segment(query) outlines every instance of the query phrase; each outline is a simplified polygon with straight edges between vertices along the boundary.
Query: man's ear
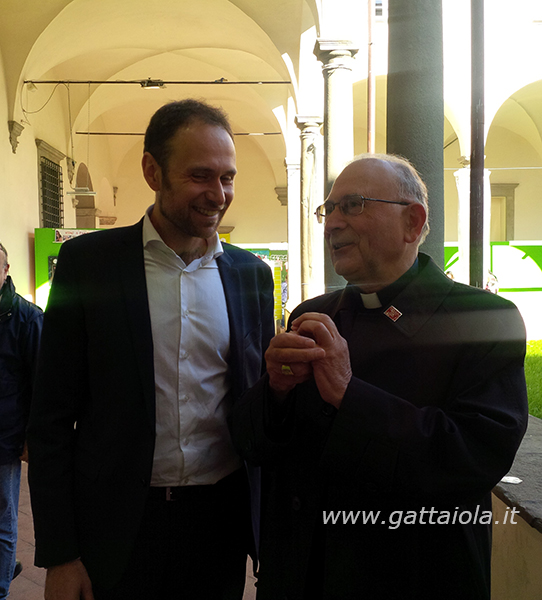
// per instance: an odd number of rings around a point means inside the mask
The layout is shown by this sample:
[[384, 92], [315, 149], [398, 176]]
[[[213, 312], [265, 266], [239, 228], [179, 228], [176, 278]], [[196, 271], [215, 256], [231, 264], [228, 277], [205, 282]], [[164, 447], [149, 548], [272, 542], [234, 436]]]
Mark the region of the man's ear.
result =
[[426, 221], [426, 212], [425, 208], [421, 203], [413, 202], [405, 210], [406, 215], [405, 238], [405, 242], [412, 243], [416, 242], [421, 234], [423, 228]]
[[151, 189], [156, 192], [160, 192], [162, 185], [162, 170], [154, 158], [149, 152], [145, 152], [142, 158], [142, 167], [144, 178]]

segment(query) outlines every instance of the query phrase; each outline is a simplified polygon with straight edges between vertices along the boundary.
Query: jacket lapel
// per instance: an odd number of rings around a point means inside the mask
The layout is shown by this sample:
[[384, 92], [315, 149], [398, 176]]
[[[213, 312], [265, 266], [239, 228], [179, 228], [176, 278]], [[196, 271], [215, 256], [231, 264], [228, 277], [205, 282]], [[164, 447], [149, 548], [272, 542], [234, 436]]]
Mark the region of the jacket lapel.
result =
[[242, 382], [244, 323], [243, 312], [244, 304], [241, 292], [241, 286], [240, 275], [231, 258], [228, 254], [227, 246], [224, 245], [224, 253], [217, 260], [220, 275], [222, 282], [226, 300], [229, 321], [230, 335], [230, 362], [232, 382], [232, 388], [234, 393], [233, 397], [237, 397], [240, 390], [238, 385]]
[[427, 255], [419, 252], [420, 267], [418, 275], [410, 283], [392, 302], [393, 307], [401, 312], [401, 317], [393, 324], [408, 337], [413, 337], [434, 314], [450, 292], [454, 282], [445, 275]]
[[119, 245], [118, 259], [120, 267], [120, 275], [122, 290], [124, 297], [131, 338], [133, 344], [147, 412], [154, 432], [155, 420], [155, 392], [152, 333], [145, 273], [142, 232], [143, 220], [142, 220], [132, 227], [126, 229], [126, 234]]

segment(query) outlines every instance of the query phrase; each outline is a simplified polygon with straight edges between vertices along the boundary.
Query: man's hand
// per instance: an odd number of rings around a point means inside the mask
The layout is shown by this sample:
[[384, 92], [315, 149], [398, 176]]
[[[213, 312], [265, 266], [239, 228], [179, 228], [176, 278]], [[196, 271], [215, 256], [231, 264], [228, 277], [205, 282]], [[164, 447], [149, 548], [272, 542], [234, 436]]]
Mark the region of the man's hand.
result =
[[44, 596], [45, 600], [94, 600], [91, 581], [83, 564], [80, 559], [67, 563], [49, 568], [47, 570]]
[[346, 340], [340, 336], [335, 324], [329, 316], [321, 313], [305, 313], [293, 321], [291, 329], [293, 334], [309, 338], [315, 342], [317, 347], [325, 351], [324, 356], [312, 360], [312, 371], [322, 399], [339, 409], [352, 375], [349, 352]]
[[273, 338], [265, 355], [270, 386], [278, 400], [283, 400], [296, 385], [312, 378], [312, 361], [324, 358], [326, 352], [321, 348], [319, 348], [314, 340], [295, 333], [282, 333]]

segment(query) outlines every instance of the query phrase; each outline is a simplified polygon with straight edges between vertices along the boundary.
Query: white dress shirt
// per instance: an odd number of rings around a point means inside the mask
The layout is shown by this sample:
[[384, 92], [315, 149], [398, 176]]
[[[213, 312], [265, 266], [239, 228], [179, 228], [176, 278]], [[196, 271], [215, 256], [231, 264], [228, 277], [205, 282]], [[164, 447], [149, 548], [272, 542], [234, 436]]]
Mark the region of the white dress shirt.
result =
[[143, 229], [144, 261], [153, 340], [156, 402], [156, 441], [151, 482], [151, 486], [212, 485], [238, 468], [242, 464], [232, 445], [226, 420], [230, 405], [230, 380], [229, 359], [230, 345], [229, 322], [225, 297], [216, 259], [223, 251], [218, 235], [210, 239], [206, 254], [187, 265], [175, 252], [164, 243], [149, 219], [152, 207], [145, 214]]

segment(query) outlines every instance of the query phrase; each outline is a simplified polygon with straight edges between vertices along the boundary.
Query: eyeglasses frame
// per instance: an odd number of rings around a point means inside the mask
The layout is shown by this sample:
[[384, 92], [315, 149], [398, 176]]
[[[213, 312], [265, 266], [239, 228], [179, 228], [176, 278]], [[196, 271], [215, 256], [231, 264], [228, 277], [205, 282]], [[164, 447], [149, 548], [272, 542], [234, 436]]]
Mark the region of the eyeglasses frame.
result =
[[[406, 206], [412, 204], [412, 202], [402, 201], [392, 201], [365, 197], [359, 194], [349, 194], [337, 202], [326, 201], [323, 205], [318, 206], [314, 214], [320, 224], [325, 222], [326, 217], [330, 215], [334, 210], [338, 204], [343, 216], [358, 216], [362, 214], [364, 210], [366, 201], [376, 202]], [[340, 205], [345, 198], [353, 198], [351, 197], [359, 198], [362, 202], [360, 212], [355, 215], [351, 215], [345, 214]], [[324, 215], [320, 214], [320, 210], [324, 208], [329, 203], [333, 204], [333, 209], [328, 213]]]

